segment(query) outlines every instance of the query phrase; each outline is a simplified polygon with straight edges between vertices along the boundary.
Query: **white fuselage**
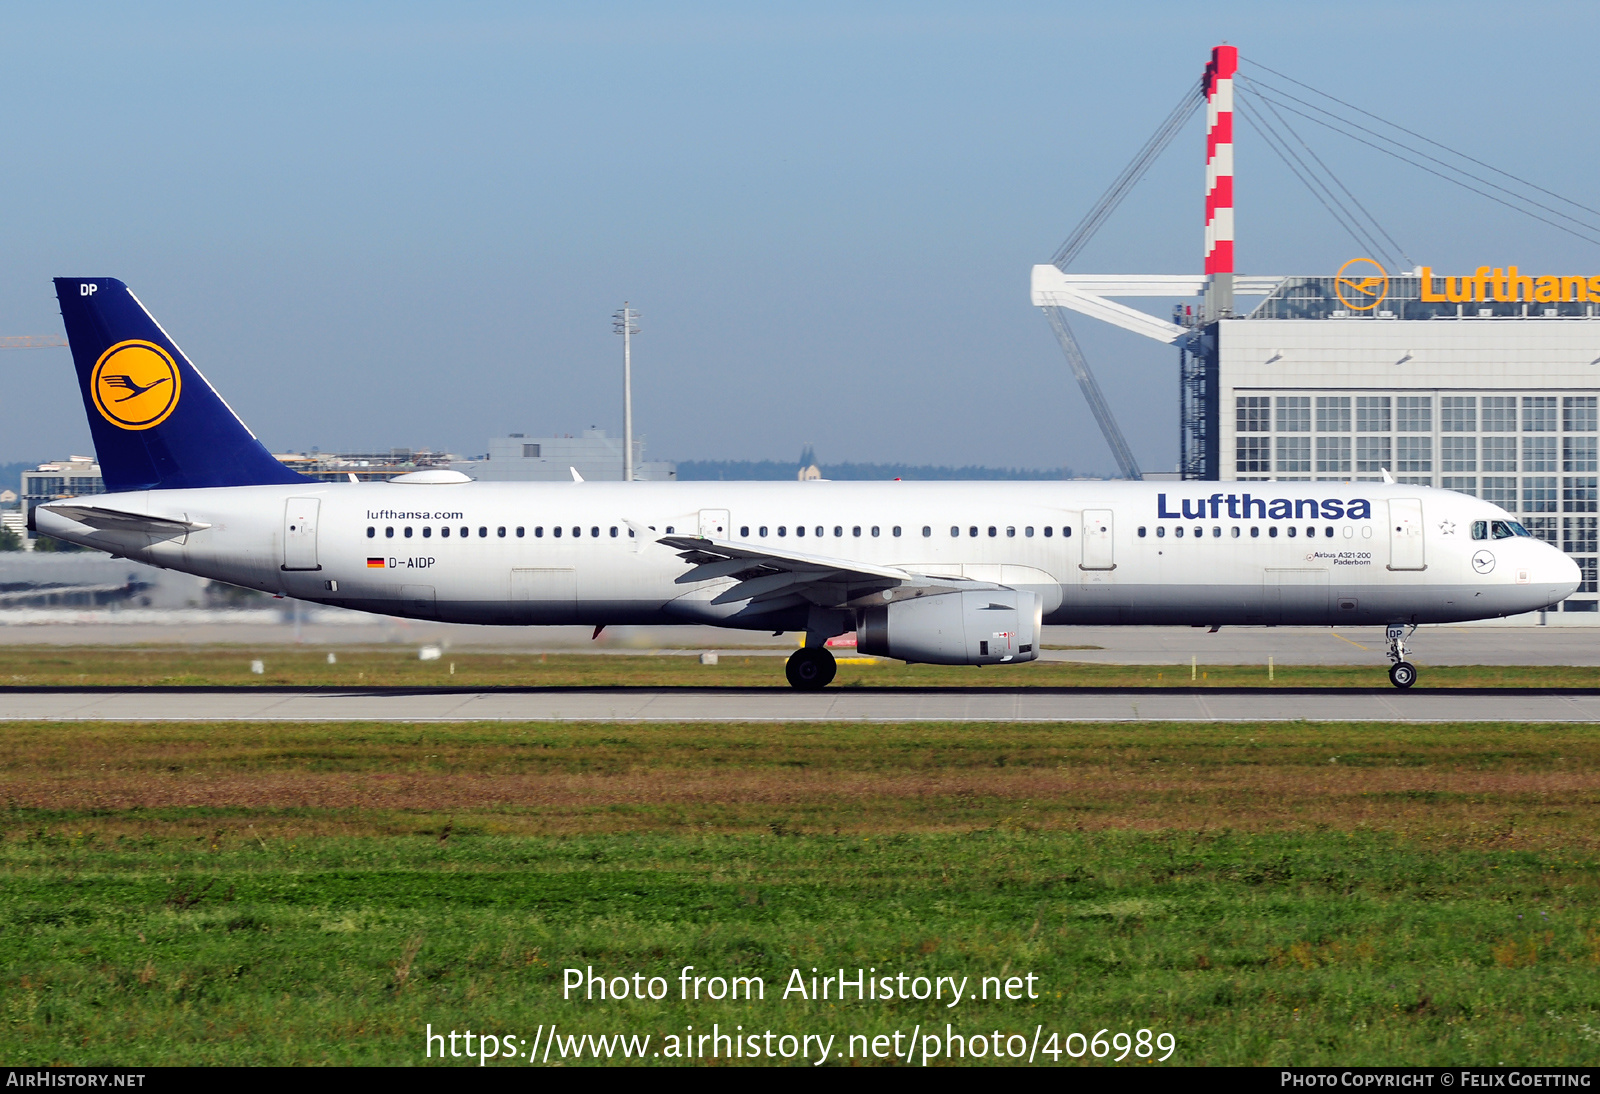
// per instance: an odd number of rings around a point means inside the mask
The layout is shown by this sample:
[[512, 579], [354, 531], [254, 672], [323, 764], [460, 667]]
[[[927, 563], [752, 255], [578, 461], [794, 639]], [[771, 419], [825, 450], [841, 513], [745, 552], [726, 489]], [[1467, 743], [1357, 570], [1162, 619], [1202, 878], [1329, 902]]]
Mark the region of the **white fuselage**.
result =
[[[1453, 492], [1382, 483], [824, 482], [797, 483], [325, 483], [133, 492], [78, 499], [80, 504], [207, 526], [184, 534], [97, 530], [41, 507], [34, 518], [40, 531], [138, 560], [266, 592], [383, 613], [474, 624], [708, 624], [762, 629], [805, 629], [805, 603], [712, 603], [735, 579], [678, 582], [692, 567], [657, 536], [703, 535], [716, 541], [1012, 587], [1039, 595], [1046, 623], [1247, 624], [1423, 623], [1492, 618], [1551, 606], [1578, 588], [1578, 568], [1554, 547], [1529, 537], [1473, 539], [1473, 525], [1513, 519], [1489, 503]], [[800, 600], [846, 602], [849, 588], [808, 591]]]

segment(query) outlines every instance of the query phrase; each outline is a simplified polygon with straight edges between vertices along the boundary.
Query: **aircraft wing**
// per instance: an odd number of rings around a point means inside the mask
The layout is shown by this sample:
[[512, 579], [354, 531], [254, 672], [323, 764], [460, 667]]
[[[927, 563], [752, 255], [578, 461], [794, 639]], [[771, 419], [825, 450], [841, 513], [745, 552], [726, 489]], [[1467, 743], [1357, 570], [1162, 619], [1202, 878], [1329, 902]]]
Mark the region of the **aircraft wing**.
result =
[[963, 579], [932, 577], [893, 567], [878, 566], [864, 562], [689, 535], [662, 536], [656, 541], [676, 551], [692, 567], [675, 580], [679, 585], [732, 577], [736, 583], [713, 598], [711, 604], [724, 604], [747, 600], [754, 604], [797, 594], [834, 607], [891, 589], [906, 588], [909, 596], [925, 596], [973, 585]]
[[46, 510], [98, 530], [147, 533], [156, 535], [177, 536], [209, 528], [210, 524], [133, 513], [87, 505], [54, 503], [41, 506]]

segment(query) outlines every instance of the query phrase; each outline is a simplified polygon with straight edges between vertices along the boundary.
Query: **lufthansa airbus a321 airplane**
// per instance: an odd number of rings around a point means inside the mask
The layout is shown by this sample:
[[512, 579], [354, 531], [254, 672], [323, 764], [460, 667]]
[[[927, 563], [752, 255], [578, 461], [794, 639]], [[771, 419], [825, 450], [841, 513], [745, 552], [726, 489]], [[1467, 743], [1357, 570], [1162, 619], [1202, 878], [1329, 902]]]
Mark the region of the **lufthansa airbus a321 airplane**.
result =
[[826, 639], [855, 630], [861, 652], [912, 662], [963, 665], [1017, 664], [1038, 658], [1042, 624], [1386, 626], [1393, 684], [1415, 682], [1404, 639], [1417, 624], [1501, 617], [1547, 608], [1576, 591], [1577, 565], [1496, 506], [1458, 493], [1393, 483], [1103, 482], [484, 483], [456, 472], [422, 471], [375, 484], [309, 481], [279, 463], [253, 435], [122, 282], [108, 278], [61, 278], [54, 282], [108, 494], [43, 503], [29, 525], [47, 535], [128, 558], [282, 596], [397, 616], [465, 623], [516, 625], [706, 624], [737, 629], [805, 632], [805, 645], [790, 657], [786, 675], [795, 688], [823, 688], [836, 672]]

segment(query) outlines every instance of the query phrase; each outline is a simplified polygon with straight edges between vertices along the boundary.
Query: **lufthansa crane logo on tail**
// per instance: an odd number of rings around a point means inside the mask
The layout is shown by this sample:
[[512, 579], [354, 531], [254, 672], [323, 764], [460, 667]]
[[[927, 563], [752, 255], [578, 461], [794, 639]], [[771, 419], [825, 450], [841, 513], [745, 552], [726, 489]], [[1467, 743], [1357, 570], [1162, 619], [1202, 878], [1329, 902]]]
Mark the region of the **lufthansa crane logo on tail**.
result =
[[1387, 296], [1389, 288], [1389, 277], [1383, 267], [1373, 260], [1365, 258], [1356, 258], [1343, 263], [1335, 278], [1335, 291], [1339, 300], [1350, 310], [1364, 312], [1376, 309]]
[[127, 340], [110, 347], [99, 359], [92, 374], [91, 387], [96, 408], [112, 424], [127, 430], [144, 430], [158, 425], [170, 415], [178, 403], [181, 386], [180, 372], [171, 355], [155, 344], [141, 340]]

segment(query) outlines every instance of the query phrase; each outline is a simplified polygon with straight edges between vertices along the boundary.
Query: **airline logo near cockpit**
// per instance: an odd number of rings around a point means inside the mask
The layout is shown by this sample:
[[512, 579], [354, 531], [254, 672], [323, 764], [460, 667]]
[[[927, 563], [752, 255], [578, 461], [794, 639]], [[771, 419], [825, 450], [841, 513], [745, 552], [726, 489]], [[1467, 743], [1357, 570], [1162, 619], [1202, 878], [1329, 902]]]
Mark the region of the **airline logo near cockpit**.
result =
[[161, 347], [144, 340], [127, 340], [112, 346], [101, 355], [92, 373], [90, 386], [96, 408], [107, 421], [125, 430], [145, 430], [159, 425], [174, 411], [180, 397], [181, 375], [172, 357]]
[[1346, 500], [1334, 498], [1309, 499], [1257, 498], [1248, 493], [1242, 495], [1214, 493], [1207, 498], [1177, 500], [1178, 510], [1169, 510], [1165, 492], [1158, 495], [1158, 519], [1220, 519], [1225, 516], [1231, 519], [1297, 520], [1310, 519], [1337, 520], [1357, 520], [1372, 519], [1371, 502], [1367, 499], [1357, 498]]

